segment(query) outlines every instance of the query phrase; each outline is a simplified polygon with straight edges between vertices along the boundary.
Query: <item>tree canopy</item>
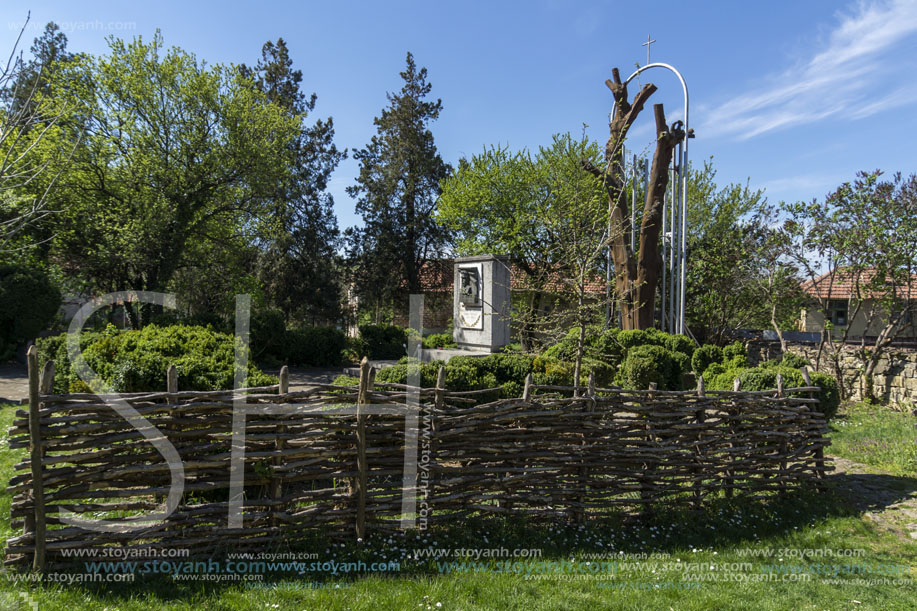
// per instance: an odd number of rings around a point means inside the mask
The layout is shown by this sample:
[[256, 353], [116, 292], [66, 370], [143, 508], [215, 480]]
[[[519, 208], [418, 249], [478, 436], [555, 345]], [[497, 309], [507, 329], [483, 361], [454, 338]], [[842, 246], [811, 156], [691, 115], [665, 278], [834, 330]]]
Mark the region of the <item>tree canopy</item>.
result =
[[410, 51], [406, 58], [406, 68], [400, 75], [404, 83], [399, 93], [387, 93], [389, 104], [374, 121], [377, 132], [366, 147], [355, 152], [353, 157], [360, 162], [360, 171], [355, 184], [346, 190], [357, 200], [356, 210], [362, 217], [364, 225], [349, 232], [349, 257], [354, 267], [354, 285], [360, 295], [376, 303], [390, 301], [397, 296], [421, 291], [421, 271], [425, 263], [445, 255], [450, 239], [448, 230], [436, 222], [435, 216], [441, 181], [449, 175], [451, 167], [440, 157], [429, 125], [438, 118], [442, 108], [441, 100], [427, 100], [433, 86], [427, 82], [427, 69], [418, 68]]

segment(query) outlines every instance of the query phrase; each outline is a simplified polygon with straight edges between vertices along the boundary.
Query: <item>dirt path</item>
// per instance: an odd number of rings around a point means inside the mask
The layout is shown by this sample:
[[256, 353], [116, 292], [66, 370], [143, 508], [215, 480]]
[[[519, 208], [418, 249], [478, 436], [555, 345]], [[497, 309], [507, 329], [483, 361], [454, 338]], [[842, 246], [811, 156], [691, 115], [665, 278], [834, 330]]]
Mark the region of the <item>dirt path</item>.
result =
[[869, 466], [838, 457], [831, 457], [836, 470], [828, 476], [829, 483], [856, 509], [862, 512], [864, 517], [874, 522], [881, 528], [892, 532], [902, 538], [917, 539], [917, 478], [900, 477], [881, 472]]

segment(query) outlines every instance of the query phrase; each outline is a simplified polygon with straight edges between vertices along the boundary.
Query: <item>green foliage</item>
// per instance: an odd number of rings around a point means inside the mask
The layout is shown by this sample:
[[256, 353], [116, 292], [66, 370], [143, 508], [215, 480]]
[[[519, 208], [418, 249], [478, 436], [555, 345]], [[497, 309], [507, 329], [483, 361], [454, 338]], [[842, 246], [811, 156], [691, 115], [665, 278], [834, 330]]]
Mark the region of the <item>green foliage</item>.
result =
[[537, 385], [545, 385], [568, 386], [573, 385], [574, 364], [569, 362], [556, 360], [541, 356], [533, 359], [533, 383]]
[[838, 385], [836, 380], [833, 376], [819, 372], [810, 372], [810, 378], [813, 384], [820, 387], [820, 392], [818, 393], [819, 405], [819, 409], [824, 415], [827, 420], [831, 420], [836, 416], [840, 403], [840, 395]]
[[416, 376], [419, 372], [420, 376], [420, 381], [419, 386], [426, 388], [435, 386], [439, 368], [444, 365], [442, 361], [435, 361], [424, 363], [419, 363], [414, 359], [410, 359], [406, 358], [395, 365], [383, 368], [377, 373], [375, 380], [379, 383], [387, 383], [407, 384], [409, 376]]
[[[301, 132], [302, 118], [273, 103], [234, 67], [207, 64], [179, 48], [167, 48], [158, 32], [149, 41], [109, 39], [109, 54], [101, 57], [81, 56], [54, 73], [48, 94], [67, 106], [71, 114], [61, 121], [48, 148], [35, 151], [35, 163], [48, 163], [47, 177], [28, 187], [40, 193], [57, 177], [48, 204], [61, 211], [50, 218], [50, 256], [67, 262], [68, 269], [89, 287], [117, 286], [135, 290], [162, 290], [179, 279], [194, 302], [205, 305], [232, 291], [250, 292], [252, 236], [264, 235], [275, 217], [273, 201], [279, 187], [288, 183], [297, 161], [293, 144]], [[143, 306], [139, 323], [146, 324], [153, 307]], [[69, 151], [78, 142], [71, 158], [59, 159], [58, 150]]]
[[33, 339], [52, 322], [61, 304], [61, 293], [43, 271], [19, 265], [0, 265], [0, 361], [7, 360], [13, 356], [17, 347], [27, 341]]
[[332, 383], [334, 385], [352, 387], [359, 387], [359, 379], [360, 378], [346, 375], [340, 375], [335, 377]]
[[623, 388], [644, 390], [648, 388], [651, 382], [655, 382], [659, 390], [681, 390], [681, 371], [679, 363], [686, 355], [682, 354], [682, 359], [676, 358], [673, 353], [658, 345], [645, 344], [636, 346], [629, 350], [618, 373], [617, 381]]
[[780, 364], [787, 367], [799, 369], [803, 367], [812, 367], [811, 363], [803, 357], [794, 353], [785, 352], [780, 360]]
[[666, 334], [664, 346], [670, 351], [682, 353], [688, 356], [689, 362], [698, 346], [694, 341], [685, 335], [673, 334]]
[[343, 354], [348, 344], [345, 334], [339, 329], [329, 326], [308, 327], [286, 331], [284, 342], [284, 352], [287, 365], [305, 367], [336, 366], [342, 363]]
[[704, 374], [710, 365], [714, 363], [721, 363], [724, 359], [724, 350], [718, 346], [710, 344], [701, 346], [694, 352], [691, 363], [694, 372], [700, 375]]
[[365, 350], [364, 354], [371, 359], [398, 359], [406, 354], [408, 334], [405, 328], [394, 325], [359, 325], [359, 331], [362, 342], [361, 347]]
[[[597, 166], [604, 164], [597, 145], [585, 139], [579, 140], [568, 134], [555, 134], [550, 145], [541, 147], [535, 152], [525, 150], [514, 152], [502, 147], [493, 147], [460, 162], [456, 172], [442, 182], [443, 192], [438, 204], [437, 219], [455, 232], [457, 254], [470, 255], [498, 252], [507, 255], [526, 275], [519, 281], [536, 294], [547, 294], [557, 289], [548, 285], [563, 282], [568, 299], [567, 309], [577, 327], [596, 319], [596, 303], [585, 294], [585, 281], [595, 277], [596, 259], [604, 250], [608, 208], [605, 187], [581, 166], [585, 159]], [[519, 336], [525, 349], [531, 350], [540, 343], [535, 330], [554, 335], [558, 323], [526, 299], [514, 301], [514, 320], [521, 332]]]
[[431, 334], [423, 338], [423, 347], [429, 349], [448, 348], [452, 348], [456, 346], [451, 332], [444, 332], [440, 333]]
[[290, 148], [295, 159], [288, 177], [273, 200], [274, 213], [257, 254], [256, 269], [258, 282], [267, 302], [283, 311], [287, 319], [313, 322], [317, 316], [319, 320], [334, 320], [340, 309], [341, 281], [338, 252], [341, 242], [333, 207], [333, 199], [326, 187], [334, 169], [345, 156], [333, 143], [334, 129], [332, 119], [318, 120], [309, 127], [300, 119], [314, 111], [317, 98], [314, 94], [307, 97], [301, 89], [302, 71], [293, 69], [286, 42], [281, 38], [275, 42], [266, 42], [262, 48], [262, 57], [254, 67], [240, 66], [240, 72], [251, 80], [254, 86], [272, 102], [300, 121], [301, 128]]
[[[234, 339], [231, 335], [219, 333], [201, 327], [181, 326], [161, 327], [150, 325], [139, 331], [127, 331], [119, 332], [112, 327], [101, 333], [83, 333], [80, 338], [81, 349], [86, 363], [113, 392], [166, 391], [166, 372], [169, 365], [175, 365], [178, 371], [179, 386], [180, 390], [203, 390], [232, 389], [234, 380]], [[56, 363], [55, 392], [83, 391], [88, 389], [73, 369], [67, 354], [65, 335], [55, 337], [39, 340], [39, 356], [42, 361], [47, 360], [54, 350]], [[250, 363], [246, 386], [261, 386], [276, 383], [276, 378], [266, 375]]]
[[252, 358], [260, 362], [268, 363], [274, 367], [284, 360], [286, 325], [283, 313], [275, 309], [257, 309], [252, 313], [250, 328], [250, 345]]
[[617, 335], [617, 341], [622, 347], [626, 351], [633, 347], [645, 345], [653, 345], [665, 347], [666, 339], [664, 334], [654, 329], [648, 329], [646, 330], [622, 330]]
[[404, 84], [400, 92], [387, 94], [389, 104], [374, 121], [377, 131], [365, 148], [354, 152], [354, 158], [361, 164], [356, 184], [347, 188], [348, 194], [356, 200], [356, 211], [363, 217], [364, 227], [348, 229], [349, 253], [356, 288], [364, 303], [374, 305], [391, 303], [396, 295], [421, 292], [420, 277], [423, 265], [444, 253], [449, 242], [449, 231], [435, 221], [434, 216], [440, 191], [440, 181], [449, 175], [451, 167], [440, 157], [429, 125], [437, 119], [442, 108], [441, 100], [427, 100], [431, 90], [426, 68], [418, 68], [411, 53], [407, 53], [405, 70], [401, 74]]
[[[739, 355], [727, 364], [712, 364], [704, 374], [707, 389], [715, 390], [732, 390], [735, 379], [740, 379], [741, 390], [746, 391], [772, 390], [777, 388], [777, 374], [783, 375], [785, 388], [800, 387], [805, 386], [800, 369], [788, 367], [776, 361], [764, 362], [756, 368], [748, 368], [744, 355]], [[836, 381], [832, 376], [817, 372], [809, 372], [813, 385], [821, 387], [817, 397], [819, 401], [819, 408], [828, 420], [834, 417], [840, 404], [840, 396]]]
[[723, 354], [724, 360], [731, 360], [738, 356], [746, 356], [745, 347], [743, 343], [739, 341], [736, 341], [728, 345], [723, 348]]

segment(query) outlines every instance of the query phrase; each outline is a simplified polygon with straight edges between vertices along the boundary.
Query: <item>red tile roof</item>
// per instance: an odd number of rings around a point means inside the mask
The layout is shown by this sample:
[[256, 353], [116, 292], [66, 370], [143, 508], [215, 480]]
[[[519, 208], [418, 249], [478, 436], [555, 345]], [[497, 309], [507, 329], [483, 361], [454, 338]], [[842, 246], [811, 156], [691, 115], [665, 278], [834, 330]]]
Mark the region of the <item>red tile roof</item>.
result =
[[[856, 296], [857, 283], [862, 287], [874, 280], [875, 270], [871, 269], [854, 270], [850, 269], [839, 269], [834, 274], [827, 272], [816, 278], [807, 280], [801, 283], [802, 290], [809, 296], [820, 299], [830, 299], [845, 300]], [[917, 275], [913, 275], [910, 285], [898, 286], [896, 290], [899, 299], [917, 299]], [[864, 294], [863, 298], [869, 298], [870, 294]]]

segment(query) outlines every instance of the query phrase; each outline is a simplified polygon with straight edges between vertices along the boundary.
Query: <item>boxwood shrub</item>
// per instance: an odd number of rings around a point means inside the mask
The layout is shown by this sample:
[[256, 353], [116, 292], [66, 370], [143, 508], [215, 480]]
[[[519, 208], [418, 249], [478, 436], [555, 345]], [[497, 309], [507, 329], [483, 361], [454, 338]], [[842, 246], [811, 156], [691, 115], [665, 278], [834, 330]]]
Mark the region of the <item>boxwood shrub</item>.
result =
[[339, 329], [329, 326], [318, 326], [286, 331], [283, 343], [284, 348], [283, 353], [286, 364], [293, 366], [306, 367], [338, 366], [342, 363], [343, 354], [348, 344], [345, 334]]
[[673, 353], [661, 346], [655, 345], [638, 345], [629, 350], [618, 372], [617, 381], [622, 387], [630, 389], [647, 389], [651, 383], [655, 382], [659, 390], [681, 390], [681, 367], [678, 361], [683, 359], [676, 359]]
[[724, 359], [724, 350], [718, 346], [710, 344], [706, 344], [696, 349], [693, 355], [691, 363], [694, 372], [700, 375], [704, 374], [710, 365], [716, 363], [722, 363]]
[[457, 345], [454, 341], [452, 333], [445, 332], [439, 333], [431, 334], [423, 338], [423, 347], [427, 349], [452, 348], [456, 347]]
[[367, 356], [372, 359], [398, 359], [406, 354], [407, 336], [407, 329], [398, 326], [382, 324], [384, 325], [359, 325], [360, 336], [363, 341], [363, 347]]
[[[166, 391], [166, 372], [169, 365], [177, 365], [180, 390], [205, 390], [232, 389], [234, 381], [234, 340], [233, 335], [218, 333], [206, 328], [181, 325], [161, 327], [152, 324], [138, 331], [120, 331], [111, 326], [99, 333], [83, 333], [80, 338], [82, 353], [87, 364], [111, 390], [118, 392]], [[53, 357], [56, 363], [54, 392], [83, 392], [89, 389], [72, 368], [68, 356], [65, 335], [38, 340], [39, 358], [44, 362]], [[250, 363], [246, 386], [262, 386], [276, 383], [276, 378], [265, 374]]]

